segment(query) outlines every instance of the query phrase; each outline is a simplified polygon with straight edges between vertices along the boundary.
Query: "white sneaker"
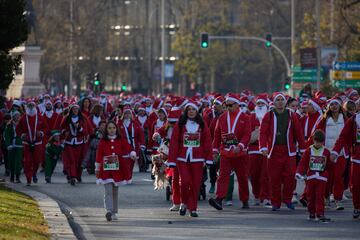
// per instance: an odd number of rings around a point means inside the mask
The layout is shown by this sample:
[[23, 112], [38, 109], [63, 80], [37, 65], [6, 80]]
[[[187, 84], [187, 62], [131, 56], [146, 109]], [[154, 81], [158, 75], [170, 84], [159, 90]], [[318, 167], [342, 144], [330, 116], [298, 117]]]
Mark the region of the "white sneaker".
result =
[[113, 221], [116, 220], [118, 220], [117, 214], [116, 213], [112, 213], [111, 218]]
[[180, 207], [180, 205], [175, 205], [175, 204], [168, 210], [171, 211], [179, 211]]
[[332, 193], [330, 196], [330, 202], [335, 202], [334, 195]]
[[336, 210], [344, 210], [344, 207], [342, 203], [340, 202], [342, 201], [335, 201], [336, 206]]
[[263, 205], [264, 207], [268, 207], [271, 208], [272, 207], [271, 202], [270, 200], [266, 199], [263, 200]]
[[293, 194], [291, 202], [293, 204], [298, 204], [299, 202], [297, 198], [297, 195]]
[[229, 201], [225, 201], [224, 205], [227, 206], [232, 206], [233, 204], [233, 203], [230, 199]]

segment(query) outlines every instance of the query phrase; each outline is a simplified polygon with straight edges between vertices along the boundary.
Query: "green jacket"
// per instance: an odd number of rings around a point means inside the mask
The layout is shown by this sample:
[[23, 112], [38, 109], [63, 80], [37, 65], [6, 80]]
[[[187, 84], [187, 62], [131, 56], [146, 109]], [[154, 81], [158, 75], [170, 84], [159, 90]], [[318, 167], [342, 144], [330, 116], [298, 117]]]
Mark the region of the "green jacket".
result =
[[46, 146], [46, 158], [54, 159], [54, 160], [59, 158], [64, 148], [64, 145], [56, 145], [52, 143], [48, 143]]
[[16, 135], [15, 126], [14, 124], [8, 124], [5, 129], [4, 134], [5, 146], [6, 144], [7, 149], [18, 148], [23, 148], [23, 146], [22, 141], [20, 137]]

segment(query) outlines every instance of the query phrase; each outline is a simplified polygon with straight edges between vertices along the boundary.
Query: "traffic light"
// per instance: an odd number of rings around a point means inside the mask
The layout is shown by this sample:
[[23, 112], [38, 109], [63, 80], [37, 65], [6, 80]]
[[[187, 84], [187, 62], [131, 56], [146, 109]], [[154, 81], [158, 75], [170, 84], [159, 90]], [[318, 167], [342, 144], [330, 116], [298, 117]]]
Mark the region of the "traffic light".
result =
[[265, 47], [267, 48], [271, 48], [272, 46], [272, 35], [273, 34], [270, 33], [266, 34], [265, 40], [266, 38]]
[[121, 89], [122, 91], [126, 91], [127, 89], [126, 82], [122, 82], [122, 86]]
[[284, 90], [288, 91], [291, 87], [291, 83], [289, 78], [286, 78], [284, 84]]
[[99, 86], [100, 84], [100, 77], [99, 73], [95, 73], [94, 76], [94, 86]]
[[200, 44], [201, 48], [208, 48], [209, 46], [209, 37], [207, 33], [202, 33], [201, 36], [201, 42]]

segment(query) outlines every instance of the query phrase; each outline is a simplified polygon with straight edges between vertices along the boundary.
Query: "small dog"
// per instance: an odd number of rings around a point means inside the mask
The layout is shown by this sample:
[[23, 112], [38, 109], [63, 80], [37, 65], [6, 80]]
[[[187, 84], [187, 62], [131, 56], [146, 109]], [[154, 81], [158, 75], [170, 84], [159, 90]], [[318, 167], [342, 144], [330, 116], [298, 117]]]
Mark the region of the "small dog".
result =
[[152, 165], [153, 163], [152, 173], [155, 177], [154, 186], [155, 186], [154, 190], [164, 189], [167, 186], [168, 182], [166, 177], [166, 173], [165, 171], [167, 167], [163, 159], [162, 158], [161, 154], [157, 154], [152, 156]]

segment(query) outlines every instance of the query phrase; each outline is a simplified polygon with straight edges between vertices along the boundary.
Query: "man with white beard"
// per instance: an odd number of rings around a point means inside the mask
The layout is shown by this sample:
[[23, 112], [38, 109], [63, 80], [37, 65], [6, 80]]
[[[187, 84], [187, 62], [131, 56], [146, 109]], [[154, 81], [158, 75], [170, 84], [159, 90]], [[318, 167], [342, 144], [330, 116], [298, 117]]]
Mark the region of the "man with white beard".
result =
[[269, 199], [270, 199], [269, 192], [267, 166], [267, 158], [260, 153], [259, 149], [259, 145], [258, 141], [259, 135], [259, 130], [261, 122], [264, 116], [268, 111], [268, 104], [269, 106], [268, 98], [266, 93], [257, 96], [256, 100], [256, 104], [254, 112], [250, 114], [251, 126], [251, 130], [252, 132], [248, 152], [250, 167], [249, 171], [250, 181], [252, 185], [252, 191], [255, 198], [255, 205], [260, 205], [261, 201], [265, 206], [271, 206]]
[[104, 106], [103, 107], [104, 111], [103, 110], [104, 115], [106, 118], [110, 116], [113, 111], [113, 108], [110, 102], [108, 101], [107, 96], [105, 93], [101, 93], [100, 96], [100, 104]]
[[56, 122], [59, 115], [55, 112], [54, 112], [52, 103], [49, 99], [46, 103], [45, 101], [45, 110], [43, 114], [42, 114], [46, 127], [47, 125], [48, 132], [45, 133], [44, 140], [44, 147], [47, 143], [49, 138], [50, 138], [52, 129], [53, 130], [58, 130], [58, 127], [60, 126], [56, 126]]
[[19, 123], [16, 128], [16, 132], [19, 137], [20, 135], [23, 142], [24, 148], [23, 165], [28, 187], [31, 183], [31, 178], [35, 184], [37, 182], [37, 178], [36, 174], [40, 164], [41, 163], [45, 153], [43, 147], [42, 142], [44, 134], [46, 131], [46, 126], [44, 121], [41, 115], [37, 111], [35, 103], [31, 101], [26, 106], [26, 114], [23, 115], [19, 121]]

